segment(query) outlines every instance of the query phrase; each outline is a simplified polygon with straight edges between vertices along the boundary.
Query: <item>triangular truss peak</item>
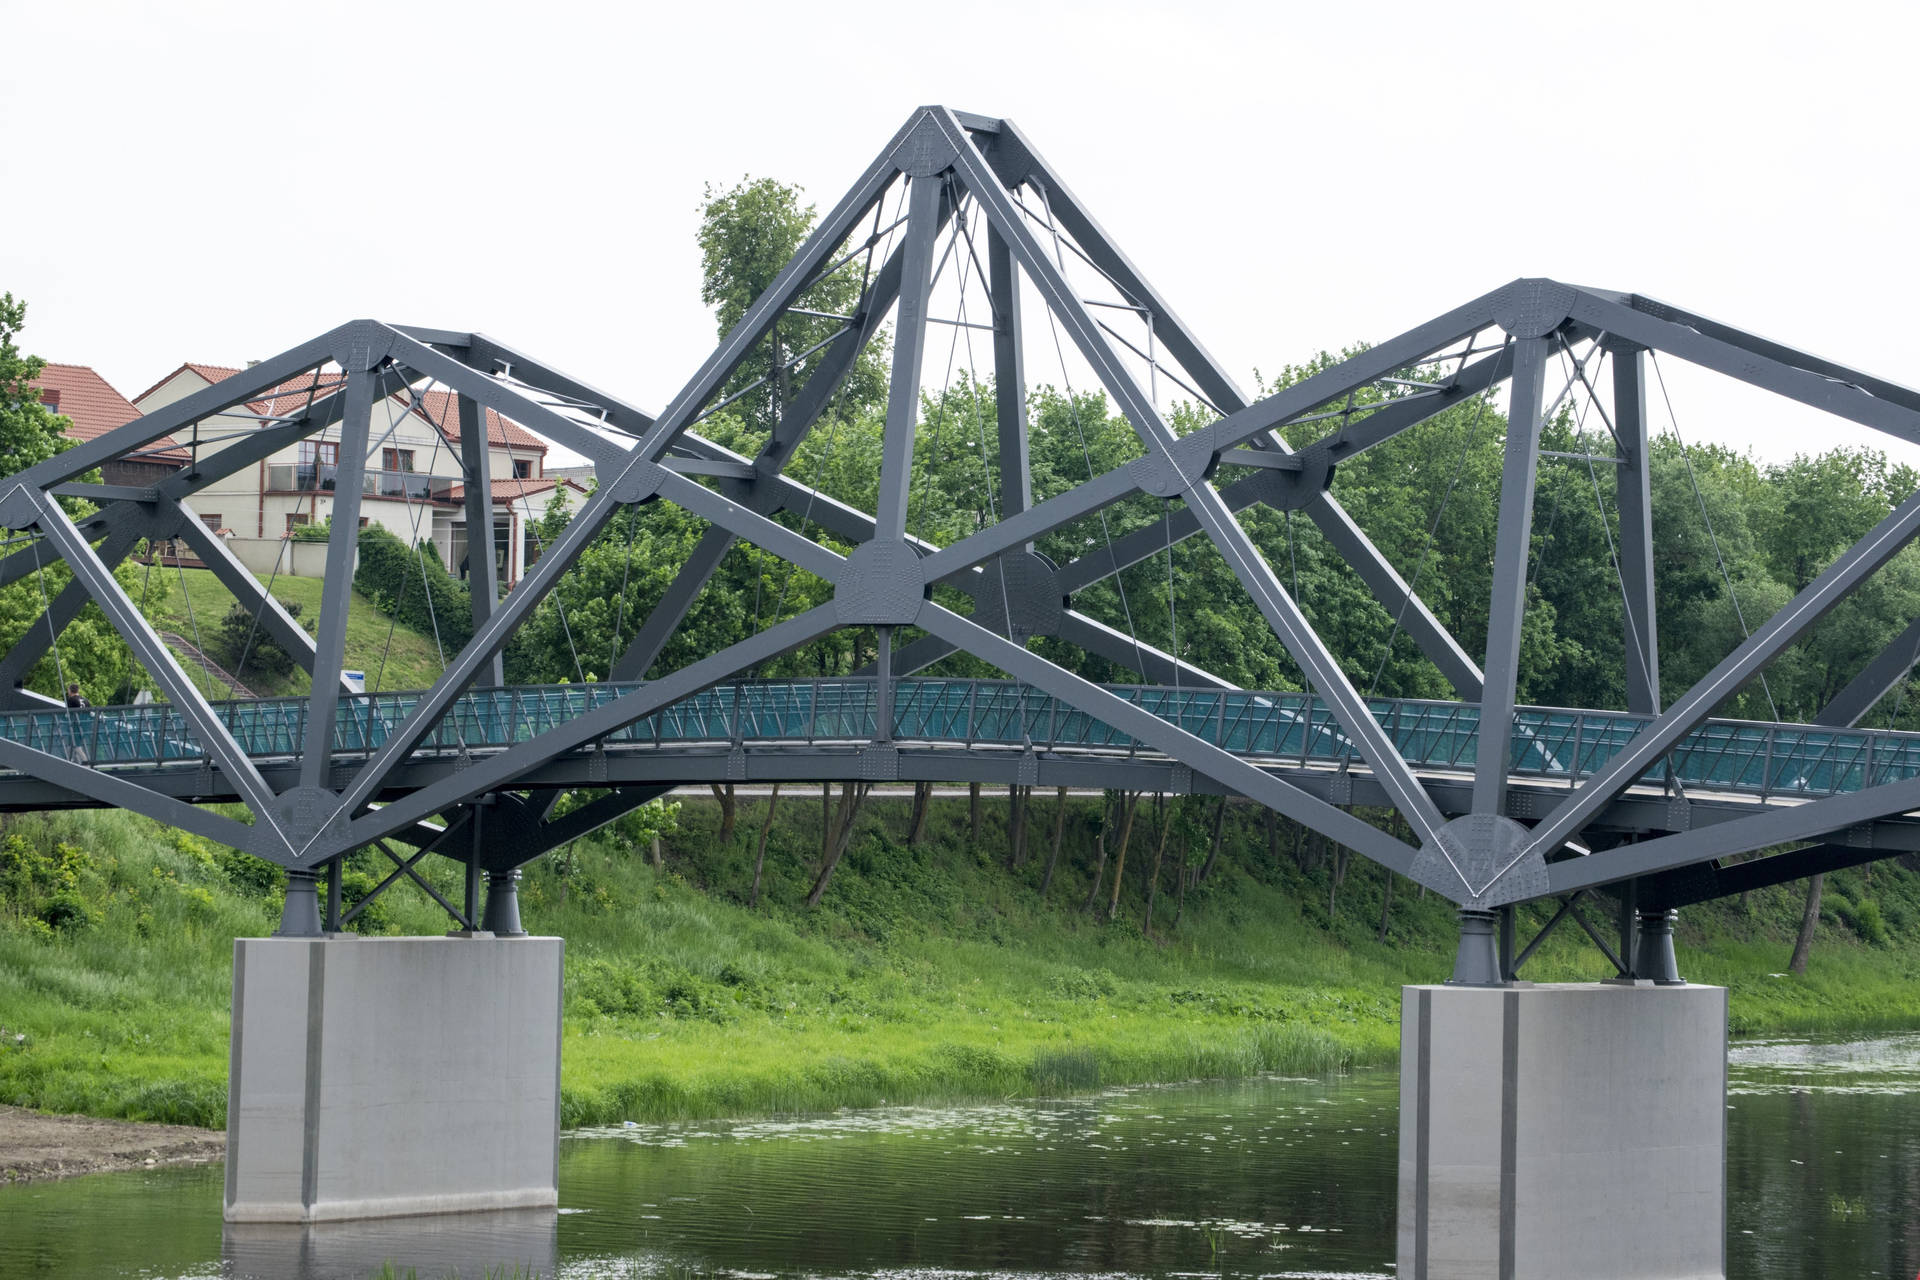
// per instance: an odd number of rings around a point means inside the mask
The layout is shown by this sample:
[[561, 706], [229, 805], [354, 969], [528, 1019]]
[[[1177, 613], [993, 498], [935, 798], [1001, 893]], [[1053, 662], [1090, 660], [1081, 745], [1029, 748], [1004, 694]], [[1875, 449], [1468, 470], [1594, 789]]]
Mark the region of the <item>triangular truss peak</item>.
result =
[[[1681, 870], [1782, 841], [1832, 842], [1920, 806], [1920, 779], [1869, 774], [1862, 785], [1783, 810], [1761, 802], [1719, 823], [1671, 786], [1652, 802], [1644, 782], [1738, 688], [1920, 531], [1920, 498], [1901, 507], [1683, 697], [1661, 707], [1648, 498], [1645, 362], [1661, 352], [1908, 440], [1920, 440], [1920, 394], [1660, 303], [1541, 279], [1520, 279], [1259, 400], [1247, 396], [1013, 123], [929, 106], [913, 113], [760, 298], [657, 415], [483, 334], [356, 321], [0, 483], [0, 521], [33, 542], [0, 562], [0, 586], [58, 555], [75, 573], [33, 634], [54, 637], [87, 600], [98, 602], [164, 691], [200, 766], [194, 778], [78, 763], [46, 745], [0, 737], [0, 762], [58, 798], [138, 808], [309, 874], [372, 842], [394, 839], [500, 874], [679, 782], [947, 778], [1209, 790], [1245, 795], [1473, 909], [1636, 879], [1676, 898]], [[459, 463], [479, 526], [490, 489], [482, 417], [490, 409], [591, 458], [599, 485], [510, 595], [475, 591], [473, 633], [435, 682], [359, 739], [340, 682], [360, 471], [378, 442], [371, 406], [430, 385], [457, 399]], [[1541, 429], [1571, 396], [1598, 406], [1613, 448], [1628, 688], [1638, 731], [1593, 766], [1514, 703]], [[1509, 402], [1487, 649], [1469, 655], [1340, 504], [1329, 483], [1340, 462], [1504, 386]], [[314, 677], [294, 749], [266, 758], [189, 680], [111, 575], [140, 539], [184, 536]], [[706, 522], [703, 537], [597, 688], [540, 692], [543, 719], [522, 723], [517, 691], [499, 691], [502, 647], [624, 506], [672, 503]], [[339, 440], [342, 471], [319, 633], [310, 640], [192, 518], [191, 499], [212, 481], [321, 431]], [[1312, 689], [1312, 696], [1245, 692], [1080, 606], [1086, 590], [1196, 535], [1218, 552]], [[1441, 758], [1401, 712], [1363, 694], [1239, 520], [1257, 504], [1302, 513], [1457, 692], [1460, 703], [1415, 710], [1475, 747]], [[1128, 461], [1036, 493], [1029, 460], [1028, 337], [1047, 331], [1138, 441]], [[657, 660], [736, 541], [830, 586], [829, 598], [660, 675]], [[874, 501], [858, 503], [791, 465], [867, 348], [886, 333], [893, 347]], [[148, 489], [78, 484], [82, 473], [305, 376], [313, 393]], [[913, 478], [941, 427], [926, 406], [965, 405], [972, 467], [991, 496], [977, 527], [940, 532], [916, 518]], [[877, 660], [838, 688], [771, 686], [752, 678], [768, 661], [848, 628], [872, 637]], [[1850, 723], [1913, 664], [1911, 637], [1861, 673], [1827, 718]], [[1139, 674], [1145, 685], [1101, 685], [1035, 651], [1040, 636]], [[730, 449], [702, 428], [748, 402], [763, 407], [762, 430]], [[920, 674], [951, 653], [970, 654], [1009, 680], [947, 683]], [[1145, 497], [1161, 504], [1154, 522], [1108, 536], [1108, 509]], [[1077, 524], [1104, 534], [1058, 563], [1035, 544]], [[809, 343], [755, 367], [777, 326], [800, 316]], [[859, 273], [844, 312], [816, 305], [836, 272]], [[544, 798], [578, 787], [608, 794], [560, 818]], [[194, 808], [205, 797], [244, 801], [251, 827]], [[1410, 843], [1354, 815], [1355, 806], [1395, 810]], [[69, 520], [60, 496], [101, 503], [96, 515]], [[42, 652], [32, 638], [5, 661], [23, 670]], [[1174, 400], [1207, 421], [1176, 431]]]

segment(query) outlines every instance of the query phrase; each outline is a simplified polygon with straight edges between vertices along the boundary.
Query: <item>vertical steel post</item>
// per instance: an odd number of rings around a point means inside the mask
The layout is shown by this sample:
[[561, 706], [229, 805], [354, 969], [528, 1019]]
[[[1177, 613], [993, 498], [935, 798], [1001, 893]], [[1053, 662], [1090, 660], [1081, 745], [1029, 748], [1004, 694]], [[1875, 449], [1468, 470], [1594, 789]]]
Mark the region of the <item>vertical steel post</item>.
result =
[[312, 684], [300, 781], [303, 787], [323, 787], [330, 769], [354, 566], [358, 542], [358, 522], [369, 441], [374, 375], [365, 369], [349, 369], [343, 415], [320, 618], [316, 637]]
[[1494, 562], [1494, 574], [1471, 810], [1478, 814], [1502, 814], [1507, 786], [1520, 642], [1525, 606], [1542, 413], [1543, 379], [1549, 348], [1547, 338], [1518, 339], [1512, 380]]
[[470, 807], [471, 825], [468, 854], [465, 868], [463, 909], [466, 929], [471, 931], [479, 929], [479, 898], [482, 853], [484, 797], [478, 797]]
[[1628, 709], [1638, 714], [1657, 714], [1660, 709], [1660, 683], [1651, 519], [1650, 463], [1643, 348], [1619, 346], [1610, 350], [1616, 428], [1621, 459], [1616, 471], [1616, 499], [1620, 528], [1619, 561], [1624, 593], [1625, 669]]
[[[472, 601], [472, 616], [475, 632], [482, 628], [498, 603], [498, 590], [490, 463], [490, 442], [486, 426], [485, 409], [467, 395], [459, 395], [457, 402], [462, 467], [465, 484], [464, 504], [467, 527], [468, 583]], [[497, 686], [504, 685], [503, 653], [496, 651], [476, 682]]]
[[333, 858], [327, 865], [327, 897], [324, 922], [324, 932], [335, 933], [340, 931], [342, 884], [344, 856]]
[[911, 485], [915, 432], [920, 405], [922, 367], [926, 345], [926, 315], [931, 287], [935, 240], [940, 228], [940, 199], [943, 182], [936, 176], [911, 178], [908, 223], [894, 341], [893, 364], [884, 436], [882, 474], [878, 496], [875, 541], [895, 541], [904, 538]]
[[1000, 502], [1002, 518], [1025, 510], [1032, 505], [1031, 476], [1025, 401], [1025, 385], [1018, 279], [1010, 248], [999, 232], [990, 226], [988, 234], [988, 267], [993, 318], [996, 428], [999, 446]]
[[892, 672], [892, 651], [893, 627], [884, 625], [877, 628], [877, 644], [875, 704], [875, 740], [884, 743], [891, 742], [894, 734], [894, 686]]

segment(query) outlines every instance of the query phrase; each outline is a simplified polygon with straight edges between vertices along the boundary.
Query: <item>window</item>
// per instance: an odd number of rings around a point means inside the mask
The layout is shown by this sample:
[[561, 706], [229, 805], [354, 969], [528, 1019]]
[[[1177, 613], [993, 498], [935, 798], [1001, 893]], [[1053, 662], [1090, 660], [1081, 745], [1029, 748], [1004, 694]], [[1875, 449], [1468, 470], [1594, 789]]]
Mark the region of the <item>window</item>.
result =
[[223, 516], [218, 513], [200, 513], [199, 519], [209, 531], [217, 532], [223, 526]]
[[306, 440], [299, 443], [298, 461], [303, 465], [311, 465], [317, 463], [324, 465], [337, 465], [338, 460], [339, 446], [337, 442], [320, 442]]
[[286, 515], [286, 533], [291, 534], [296, 527], [311, 523], [310, 514], [302, 512], [296, 512]]
[[383, 469], [389, 472], [399, 472], [410, 473], [414, 471], [414, 451], [410, 449], [401, 449], [388, 447], [383, 449]]
[[532, 460], [518, 459], [512, 462], [512, 476], [517, 479], [533, 479]]
[[50, 411], [56, 414], [60, 412], [60, 390], [53, 388], [42, 388], [40, 392], [41, 403]]
[[358, 518], [358, 528], [363, 529], [367, 528], [369, 523], [369, 517], [363, 516]]

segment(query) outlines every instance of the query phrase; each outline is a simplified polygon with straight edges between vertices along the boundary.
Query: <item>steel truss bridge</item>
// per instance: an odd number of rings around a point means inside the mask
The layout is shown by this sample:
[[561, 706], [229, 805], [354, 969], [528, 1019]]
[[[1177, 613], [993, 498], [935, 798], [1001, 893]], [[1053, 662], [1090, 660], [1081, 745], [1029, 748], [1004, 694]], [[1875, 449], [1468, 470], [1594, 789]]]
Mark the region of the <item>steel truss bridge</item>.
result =
[[[656, 415], [486, 335], [356, 320], [0, 482], [0, 523], [27, 545], [0, 560], [0, 586], [64, 561], [74, 575], [0, 664], [0, 809], [125, 806], [279, 863], [290, 873], [285, 933], [319, 932], [318, 882], [349, 852], [394, 840], [468, 864], [467, 925], [485, 872], [491, 919], [510, 922], [515, 868], [676, 785], [694, 782], [928, 780], [1199, 791], [1247, 797], [1446, 896], [1462, 906], [1461, 980], [1498, 981], [1518, 967], [1510, 906], [1552, 896], [1580, 923], [1579, 898], [1602, 888], [1619, 904], [1621, 973], [1669, 979], [1675, 907], [1920, 848], [1920, 736], [1854, 729], [1920, 654], [1920, 619], [1861, 671], [1811, 726], [1713, 720], [1716, 709], [1920, 533], [1920, 495], [1906, 501], [1680, 697], [1662, 705], [1649, 484], [1648, 369], [1657, 352], [1908, 441], [1920, 442], [1920, 393], [1643, 296], [1521, 278], [1260, 400], [1242, 391], [1013, 123], [930, 106], [915, 112], [672, 401]], [[472, 636], [430, 690], [356, 697], [341, 675], [362, 495], [382, 400], [416, 402], [428, 387], [454, 394], [468, 529], [492, 525], [485, 412], [510, 417], [592, 460], [598, 487], [509, 595], [474, 574]], [[1339, 462], [1504, 386], [1508, 413], [1486, 651], [1470, 656], [1341, 505], [1330, 484]], [[1623, 712], [1517, 706], [1516, 677], [1543, 424], [1581, 396], [1604, 422], [1603, 451], [1573, 460], [1612, 469], [1629, 707]], [[671, 502], [705, 522], [705, 534], [599, 685], [509, 688], [501, 676], [504, 644], [625, 506]], [[1195, 536], [1214, 546], [1318, 695], [1243, 691], [1079, 608], [1076, 595]], [[312, 679], [312, 697], [216, 703], [201, 694], [112, 574], [144, 541], [182, 538]], [[313, 437], [339, 442], [323, 609], [310, 636], [192, 512], [202, 490]], [[1457, 692], [1453, 703], [1365, 697], [1238, 517], [1257, 505], [1303, 515]], [[944, 541], [914, 528], [913, 459], [936, 336], [965, 341], [995, 422], [981, 440], [993, 518]], [[1026, 351], [1049, 335], [1124, 416], [1140, 446], [1133, 460], [1038, 493], [1029, 457]], [[737, 542], [825, 581], [832, 597], [654, 679], [644, 679]], [[892, 359], [876, 510], [860, 510], [792, 466], [867, 347], [891, 321]], [[169, 700], [164, 706], [66, 711], [17, 686], [86, 603], [98, 603]], [[848, 627], [872, 634], [878, 659], [855, 679], [752, 680], [762, 664]], [[781, 385], [771, 429], [748, 457], [702, 434], [705, 419], [765, 383]], [[85, 482], [88, 472], [169, 435], [188, 441], [193, 460], [146, 488]], [[783, 316], [827, 322], [825, 339], [730, 393]], [[1097, 685], [1028, 646], [1044, 635], [1138, 673], [1144, 685]], [[1143, 493], [1164, 505], [1156, 523], [1112, 537], [1105, 511]], [[950, 680], [917, 675], [954, 652], [984, 660], [1009, 680]], [[1087, 530], [1084, 555], [1056, 564], [1033, 544], [1061, 529]], [[857, 271], [857, 302], [837, 312], [819, 306], [821, 282]], [[1206, 425], [1178, 432], [1162, 384], [1201, 409]], [[1410, 841], [1361, 818], [1355, 808], [1396, 812]], [[1280, 431], [1319, 419], [1330, 429], [1298, 449]], [[575, 788], [604, 794], [558, 817], [553, 800]], [[256, 406], [291, 383], [306, 387], [293, 409]], [[201, 806], [244, 804], [249, 823]], [[60, 497], [97, 504], [72, 519]]]

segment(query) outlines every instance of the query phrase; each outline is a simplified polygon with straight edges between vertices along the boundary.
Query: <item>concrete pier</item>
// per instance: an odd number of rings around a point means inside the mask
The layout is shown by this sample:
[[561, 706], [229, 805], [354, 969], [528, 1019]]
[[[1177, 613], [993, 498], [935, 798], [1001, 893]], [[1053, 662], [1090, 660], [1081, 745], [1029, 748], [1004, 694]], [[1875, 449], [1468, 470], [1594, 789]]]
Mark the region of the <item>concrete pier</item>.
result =
[[1398, 1273], [1404, 1280], [1641, 1280], [1720, 1280], [1725, 1274], [1726, 992], [1723, 987], [1610, 984], [1406, 987], [1403, 992]]
[[562, 939], [556, 938], [331, 937], [237, 939], [235, 948], [225, 1207], [228, 1222], [309, 1222], [471, 1210], [554, 1206], [557, 1196]]

